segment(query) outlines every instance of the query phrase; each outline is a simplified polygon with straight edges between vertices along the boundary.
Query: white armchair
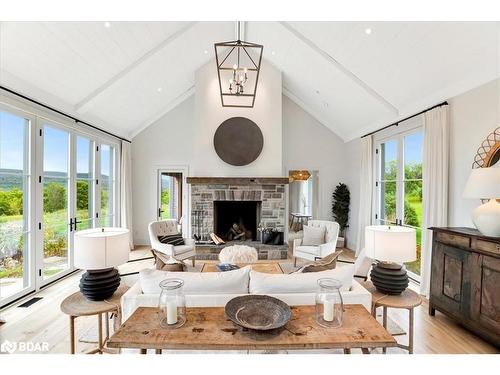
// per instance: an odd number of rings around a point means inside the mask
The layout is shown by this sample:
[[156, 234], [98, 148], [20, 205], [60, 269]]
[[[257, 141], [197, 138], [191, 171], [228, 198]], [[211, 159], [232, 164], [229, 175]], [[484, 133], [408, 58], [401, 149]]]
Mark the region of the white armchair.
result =
[[309, 220], [308, 226], [319, 228], [325, 227], [325, 243], [318, 246], [314, 246], [302, 245], [303, 238], [295, 239], [293, 243], [293, 248], [294, 266], [296, 266], [296, 259], [301, 258], [313, 261], [320, 259], [336, 251], [336, 246], [339, 233], [339, 224], [331, 221], [317, 220]]
[[174, 246], [170, 244], [161, 243], [158, 239], [159, 236], [178, 234], [179, 233], [177, 220], [173, 219], [166, 219], [168, 220], [151, 222], [148, 227], [149, 235], [152, 249], [153, 249], [175, 259], [182, 261], [191, 258], [193, 266], [194, 268], [196, 255], [195, 246], [195, 240], [190, 238], [184, 238], [185, 245]]

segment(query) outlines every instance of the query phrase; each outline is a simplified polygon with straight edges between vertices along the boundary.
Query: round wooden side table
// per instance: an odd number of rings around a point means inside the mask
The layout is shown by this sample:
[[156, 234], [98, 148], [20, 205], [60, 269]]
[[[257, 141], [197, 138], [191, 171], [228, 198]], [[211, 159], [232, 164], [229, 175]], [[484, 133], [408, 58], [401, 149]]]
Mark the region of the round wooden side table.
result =
[[[121, 311], [120, 302], [122, 295], [130, 288], [122, 284], [116, 291], [111, 298], [103, 301], [89, 301], [80, 291], [74, 293], [63, 300], [60, 307], [62, 312], [70, 316], [70, 346], [71, 354], [75, 354], [76, 339], [75, 334], [75, 321], [77, 317], [86, 316], [97, 315], [98, 319], [98, 348], [91, 350], [85, 354], [103, 353], [108, 351], [104, 346], [109, 337], [109, 313], [114, 313], [114, 327], [116, 331], [121, 324]], [[103, 339], [102, 317], [104, 313], [106, 321], [106, 337]]]
[[[378, 291], [374, 286], [371, 281], [367, 281], [362, 284], [365, 289], [367, 289], [372, 295], [372, 316], [376, 318], [376, 311], [378, 307], [383, 307], [383, 325], [386, 330], [387, 328], [387, 309], [390, 308], [407, 309], [409, 312], [409, 322], [408, 345], [398, 344], [398, 347], [408, 350], [409, 354], [413, 354], [414, 322], [414, 308], [422, 304], [422, 299], [419, 294], [410, 289], [407, 289], [399, 295], [388, 295]], [[384, 348], [382, 352], [386, 353], [386, 348]]]

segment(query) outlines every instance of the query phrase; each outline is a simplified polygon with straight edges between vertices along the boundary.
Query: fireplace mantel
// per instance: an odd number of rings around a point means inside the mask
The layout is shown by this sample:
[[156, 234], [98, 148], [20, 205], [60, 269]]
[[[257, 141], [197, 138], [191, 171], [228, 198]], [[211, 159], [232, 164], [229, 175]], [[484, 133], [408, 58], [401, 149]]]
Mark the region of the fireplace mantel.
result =
[[256, 185], [279, 184], [289, 184], [289, 178], [285, 177], [187, 177], [186, 181], [189, 184], [215, 184], [238, 185]]

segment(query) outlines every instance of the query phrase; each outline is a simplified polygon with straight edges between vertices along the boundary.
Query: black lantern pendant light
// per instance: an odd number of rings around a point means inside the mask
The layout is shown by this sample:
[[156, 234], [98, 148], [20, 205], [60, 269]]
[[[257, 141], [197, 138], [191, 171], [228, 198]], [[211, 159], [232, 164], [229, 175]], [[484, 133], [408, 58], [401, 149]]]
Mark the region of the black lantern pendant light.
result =
[[240, 22], [238, 22], [238, 40], [234, 41], [215, 43], [215, 53], [218, 75], [222, 107], [242, 107], [251, 108], [254, 106], [258, 80], [261, 64], [263, 45], [242, 41], [240, 37]]

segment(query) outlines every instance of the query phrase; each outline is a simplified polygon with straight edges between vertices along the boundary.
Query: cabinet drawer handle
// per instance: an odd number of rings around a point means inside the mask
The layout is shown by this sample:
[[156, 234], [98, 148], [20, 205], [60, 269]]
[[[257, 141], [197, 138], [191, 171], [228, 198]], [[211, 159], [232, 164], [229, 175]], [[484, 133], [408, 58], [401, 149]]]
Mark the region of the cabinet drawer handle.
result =
[[496, 249], [500, 250], [500, 244], [497, 244], [496, 247]]

